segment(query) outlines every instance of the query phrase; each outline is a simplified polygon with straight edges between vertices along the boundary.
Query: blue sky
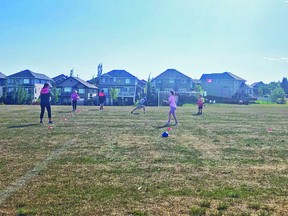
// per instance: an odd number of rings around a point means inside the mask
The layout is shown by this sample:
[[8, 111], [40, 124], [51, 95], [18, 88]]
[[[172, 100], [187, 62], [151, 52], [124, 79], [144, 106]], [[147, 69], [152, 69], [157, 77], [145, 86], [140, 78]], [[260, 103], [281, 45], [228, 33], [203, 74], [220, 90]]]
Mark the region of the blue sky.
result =
[[221, 73], [225, 71], [231, 72], [247, 80], [248, 85], [261, 80], [265, 82], [277, 81], [288, 76], [288, 0], [0, 0], [0, 71], [8, 75], [27, 69], [53, 77], [63, 73], [68, 75], [71, 69], [74, 68], [74, 74], [86, 80], [91, 78], [97, 71], [97, 65], [103, 62], [103, 73], [115, 69], [124, 69], [141, 79], [147, 79], [150, 72], [153, 78], [169, 68], [174, 68], [193, 78], [199, 79], [203, 73]]

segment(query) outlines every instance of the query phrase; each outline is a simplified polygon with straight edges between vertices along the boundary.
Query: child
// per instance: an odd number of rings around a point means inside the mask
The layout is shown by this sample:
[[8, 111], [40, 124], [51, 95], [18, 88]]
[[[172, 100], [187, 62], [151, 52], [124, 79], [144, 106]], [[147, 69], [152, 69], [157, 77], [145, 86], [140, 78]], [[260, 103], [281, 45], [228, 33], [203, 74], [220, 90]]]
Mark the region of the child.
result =
[[145, 97], [141, 99], [138, 104], [136, 108], [135, 109], [131, 111], [131, 113], [132, 115], [134, 111], [140, 109], [144, 108], [143, 109], [145, 114], [146, 109], [145, 111], [145, 108], [144, 103], [146, 102], [147, 98]]
[[99, 98], [100, 110], [104, 110], [104, 104], [106, 100], [106, 96], [103, 89], [102, 91], [101, 89], [101, 91], [98, 96], [99, 96]]
[[203, 107], [204, 103], [202, 98], [202, 94], [201, 96], [200, 94], [197, 102], [198, 108], [198, 115], [202, 114]]
[[176, 116], [176, 110], [177, 106], [176, 103], [175, 94], [173, 90], [172, 89], [169, 93], [169, 96], [168, 101], [165, 102], [169, 103], [170, 109], [168, 117], [168, 120], [166, 124], [165, 125], [165, 126], [169, 126], [170, 124], [171, 119], [171, 115], [172, 115], [175, 121], [175, 126], [179, 125], [178, 124], [178, 120]]
[[71, 111], [76, 111], [77, 106], [77, 102], [79, 98], [80, 99], [79, 95], [78, 95], [76, 90], [74, 90], [73, 93], [72, 93], [70, 98], [72, 102], [72, 106], [73, 110]]
[[52, 94], [49, 89], [50, 85], [47, 83], [45, 83], [43, 88], [41, 89], [40, 98], [41, 113], [40, 114], [40, 121], [41, 125], [43, 122], [43, 118], [45, 110], [45, 107], [48, 113], [49, 124], [53, 124], [52, 119], [51, 112], [50, 99], [52, 96]]

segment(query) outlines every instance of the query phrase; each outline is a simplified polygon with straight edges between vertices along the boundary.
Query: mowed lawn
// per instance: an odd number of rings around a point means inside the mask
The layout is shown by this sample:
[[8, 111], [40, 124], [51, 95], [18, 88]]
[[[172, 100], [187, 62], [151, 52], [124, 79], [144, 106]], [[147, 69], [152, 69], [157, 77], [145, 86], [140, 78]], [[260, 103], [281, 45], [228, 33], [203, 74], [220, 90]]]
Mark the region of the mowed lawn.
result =
[[196, 116], [197, 106], [179, 107], [177, 111], [180, 126], [172, 127], [168, 138], [161, 138], [162, 131], [167, 131], [167, 127], [160, 128], [167, 120], [168, 107], [148, 107], [145, 115], [141, 110], [137, 116], [129, 113], [135, 107], [105, 107], [105, 112], [100, 112], [96, 106], [78, 107], [79, 112], [71, 113], [71, 106], [52, 106], [53, 128], [48, 128], [47, 112], [43, 126], [39, 124], [40, 106], [0, 106], [0, 215], [209, 215], [288, 215], [288, 105], [220, 105], [207, 105], [202, 116]]

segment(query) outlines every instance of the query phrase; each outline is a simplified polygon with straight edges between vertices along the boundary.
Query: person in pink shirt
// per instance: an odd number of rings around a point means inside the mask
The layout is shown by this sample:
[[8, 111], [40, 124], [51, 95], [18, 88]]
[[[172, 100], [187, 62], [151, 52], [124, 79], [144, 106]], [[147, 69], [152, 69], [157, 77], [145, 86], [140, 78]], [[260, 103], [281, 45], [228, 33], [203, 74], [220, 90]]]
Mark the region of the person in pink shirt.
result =
[[73, 93], [72, 93], [70, 98], [72, 103], [73, 111], [76, 111], [77, 105], [78, 98], [79, 99], [80, 99], [79, 95], [78, 95], [76, 90], [74, 90]]
[[199, 95], [199, 97], [196, 104], [198, 105], [198, 115], [202, 114], [202, 112], [204, 104], [202, 96], [203, 95]]
[[179, 125], [178, 124], [178, 120], [176, 114], [177, 105], [176, 104], [175, 92], [173, 90], [169, 92], [169, 96], [168, 101], [165, 101], [169, 104], [170, 108], [169, 114], [168, 116], [168, 120], [166, 124], [165, 125], [165, 126], [169, 126], [170, 125], [171, 117], [172, 115], [175, 121], [175, 126]]

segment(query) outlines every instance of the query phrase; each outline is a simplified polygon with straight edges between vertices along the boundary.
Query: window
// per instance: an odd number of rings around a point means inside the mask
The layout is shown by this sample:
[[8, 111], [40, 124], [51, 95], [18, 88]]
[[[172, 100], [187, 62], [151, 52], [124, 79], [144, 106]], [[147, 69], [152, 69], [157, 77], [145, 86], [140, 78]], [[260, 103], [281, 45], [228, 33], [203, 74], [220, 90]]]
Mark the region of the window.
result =
[[13, 82], [13, 79], [9, 78], [8, 80], [7, 78], [7, 83], [10, 84], [14, 83]]
[[25, 84], [29, 84], [30, 82], [30, 80], [28, 79], [23, 79], [23, 83]]
[[108, 88], [103, 88], [104, 93], [108, 93], [108, 91], [109, 93]]
[[157, 83], [161, 83], [163, 81], [161, 79], [157, 79], [156, 82]]
[[125, 79], [125, 84], [130, 84], [130, 79]]
[[80, 94], [85, 94], [85, 89], [79, 89], [78, 92]]
[[64, 87], [64, 92], [66, 93], [70, 92], [68, 93], [72, 92], [72, 87]]
[[115, 76], [113, 79], [113, 82], [117, 82], [117, 80]]
[[105, 83], [106, 82], [105, 78], [103, 78], [101, 79], [102, 83]]
[[188, 82], [184, 79], [182, 79], [181, 82], [181, 83], [185, 84], [183, 83], [187, 83]]
[[174, 79], [169, 79], [169, 83], [174, 83]]

